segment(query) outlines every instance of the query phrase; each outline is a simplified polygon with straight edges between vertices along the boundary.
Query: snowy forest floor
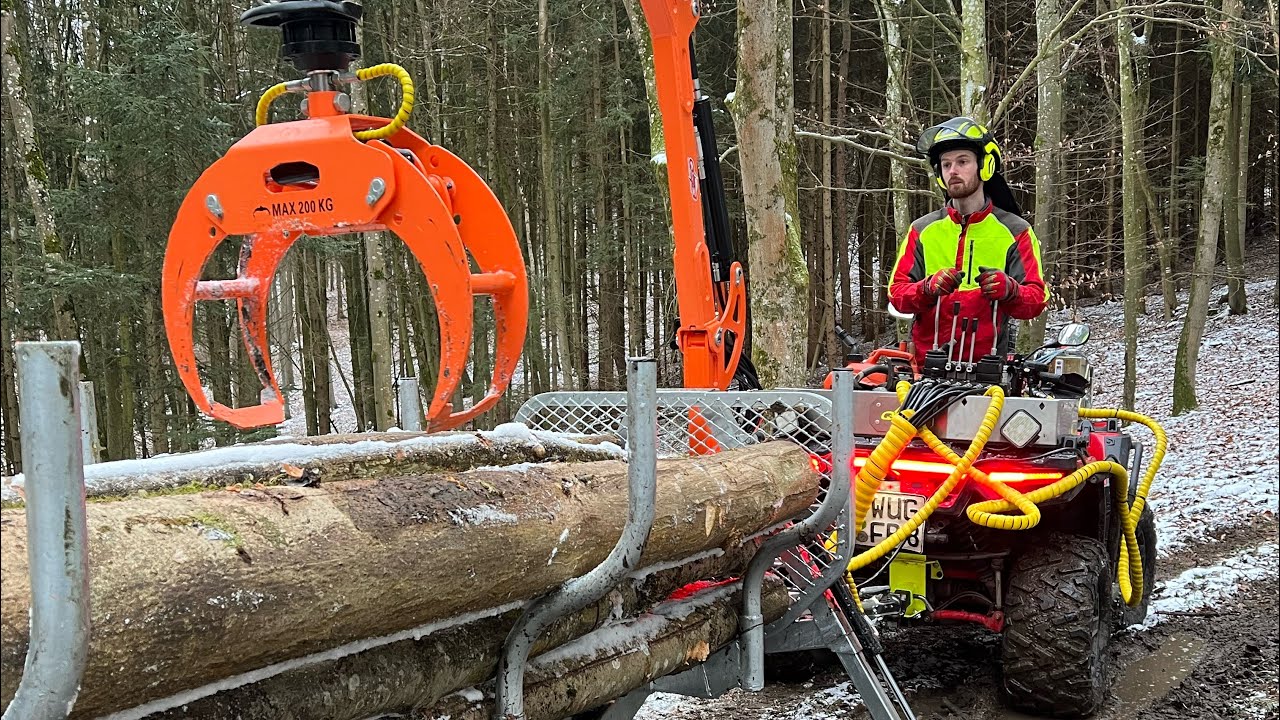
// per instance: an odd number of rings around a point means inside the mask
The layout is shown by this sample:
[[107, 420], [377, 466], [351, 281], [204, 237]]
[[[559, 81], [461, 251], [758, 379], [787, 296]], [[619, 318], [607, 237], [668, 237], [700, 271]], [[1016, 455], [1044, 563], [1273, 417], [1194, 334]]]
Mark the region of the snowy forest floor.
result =
[[[1280, 716], [1280, 692], [1277, 688], [1278, 606], [1278, 530], [1280, 467], [1280, 336], [1274, 295], [1277, 275], [1275, 251], [1255, 254], [1247, 285], [1249, 314], [1230, 317], [1225, 300], [1225, 283], [1214, 288], [1197, 372], [1198, 411], [1171, 417], [1173, 365], [1187, 301], [1170, 323], [1163, 320], [1159, 295], [1148, 298], [1146, 315], [1140, 321], [1137, 409], [1162, 423], [1169, 437], [1169, 451], [1149, 497], [1158, 519], [1159, 567], [1152, 612], [1144, 626], [1131, 628], [1114, 637], [1111, 650], [1113, 689], [1099, 720], [1167, 720], [1190, 718], [1272, 720]], [[969, 626], [915, 626], [886, 629], [886, 658], [921, 720], [1012, 719], [1029, 717], [1002, 707], [998, 699], [1000, 638]], [[817, 655], [799, 669], [791, 657], [779, 663], [764, 691], [753, 694], [736, 690], [711, 701], [665, 695], [652, 696], [637, 718], [646, 720], [830, 720], [867, 717], [835, 659]], [[1075, 320], [1089, 323], [1093, 334], [1088, 347], [1094, 367], [1095, 406], [1120, 406], [1123, 389], [1123, 306], [1119, 301], [1054, 313], [1050, 328]], [[1151, 449], [1151, 435], [1141, 427], [1134, 433]]]

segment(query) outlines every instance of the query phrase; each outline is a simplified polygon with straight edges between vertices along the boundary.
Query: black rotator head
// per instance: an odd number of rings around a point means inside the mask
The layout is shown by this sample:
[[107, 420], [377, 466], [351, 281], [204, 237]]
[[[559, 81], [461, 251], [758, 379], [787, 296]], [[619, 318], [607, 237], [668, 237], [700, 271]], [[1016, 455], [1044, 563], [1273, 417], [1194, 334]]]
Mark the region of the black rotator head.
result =
[[250, 9], [241, 15], [240, 21], [247, 25], [261, 27], [280, 27], [283, 35], [281, 57], [291, 61], [295, 67], [304, 72], [320, 70], [345, 71], [352, 62], [360, 57], [360, 47], [356, 40], [356, 26], [362, 14], [362, 4], [349, 0], [274, 0]]

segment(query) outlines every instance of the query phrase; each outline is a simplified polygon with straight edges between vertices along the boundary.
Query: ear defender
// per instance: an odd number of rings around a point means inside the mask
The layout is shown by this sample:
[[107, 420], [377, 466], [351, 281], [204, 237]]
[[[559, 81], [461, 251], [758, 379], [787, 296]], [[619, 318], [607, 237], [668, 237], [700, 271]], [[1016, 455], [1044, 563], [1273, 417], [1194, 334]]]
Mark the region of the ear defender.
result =
[[994, 141], [988, 143], [984, 148], [982, 168], [980, 170], [980, 178], [985, 182], [991, 180], [997, 170], [998, 146]]

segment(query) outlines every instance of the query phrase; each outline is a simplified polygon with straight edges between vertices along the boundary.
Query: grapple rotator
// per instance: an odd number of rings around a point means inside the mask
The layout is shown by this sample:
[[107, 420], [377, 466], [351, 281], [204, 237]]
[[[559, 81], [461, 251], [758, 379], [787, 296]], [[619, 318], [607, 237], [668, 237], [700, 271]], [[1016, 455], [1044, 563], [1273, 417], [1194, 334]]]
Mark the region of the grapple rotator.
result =
[[[272, 366], [267, 335], [267, 307], [273, 276], [286, 253], [301, 236], [326, 236], [387, 230], [402, 239], [421, 266], [432, 292], [439, 319], [441, 362], [427, 416], [430, 431], [457, 427], [495, 404], [509, 383], [524, 343], [528, 311], [527, 273], [512, 225], [492, 191], [471, 167], [444, 148], [430, 143], [404, 126], [413, 107], [413, 83], [405, 70], [390, 63], [348, 72], [349, 65], [361, 55], [355, 31], [361, 15], [360, 3], [328, 0], [287, 0], [254, 7], [240, 17], [245, 25], [282, 29], [281, 55], [307, 76], [274, 86], [263, 95], [256, 110], [257, 127], [205, 171], [186, 195], [171, 230], [163, 267], [162, 304], [168, 339], [182, 383], [202, 412], [243, 429], [283, 422], [284, 402]], [[233, 408], [209, 397], [198, 373], [193, 331], [196, 302], [235, 300], [244, 343], [264, 390], [261, 405]], [[493, 376], [486, 396], [467, 409], [455, 411], [449, 401], [462, 379], [471, 348], [474, 300], [480, 294], [492, 298], [495, 323]], [[352, 114], [350, 98], [341, 88], [383, 75], [400, 80], [403, 100], [394, 119]], [[236, 278], [202, 280], [206, 264], [224, 239], [243, 236]], [[303, 94], [304, 119], [268, 124], [270, 102], [288, 92]]]

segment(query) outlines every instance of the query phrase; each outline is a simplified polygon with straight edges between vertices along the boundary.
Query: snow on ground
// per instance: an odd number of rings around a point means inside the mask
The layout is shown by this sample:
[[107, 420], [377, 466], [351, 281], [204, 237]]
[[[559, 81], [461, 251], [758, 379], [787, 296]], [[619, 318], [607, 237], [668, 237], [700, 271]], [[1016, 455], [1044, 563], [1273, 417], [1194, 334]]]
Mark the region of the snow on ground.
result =
[[[336, 290], [330, 288], [327, 306], [329, 340], [332, 348], [329, 365], [332, 403], [331, 420], [335, 432], [360, 432], [349, 387], [353, 387], [351, 347], [348, 320], [340, 314], [341, 304]], [[278, 428], [279, 436], [307, 436], [305, 407], [302, 390], [298, 389], [288, 394], [287, 400], [289, 416]], [[300, 353], [296, 348], [291, 355], [295, 363], [295, 376], [301, 385]]]
[[1191, 568], [1177, 577], [1157, 585], [1153, 592], [1148, 616], [1145, 622], [1136, 628], [1149, 629], [1171, 615], [1211, 609], [1229, 602], [1243, 584], [1277, 577], [1277, 561], [1280, 557], [1280, 546], [1274, 543], [1267, 543], [1258, 547], [1246, 550], [1224, 559], [1212, 566]]
[[[1274, 299], [1275, 277], [1246, 283], [1249, 314], [1230, 317], [1225, 303], [1217, 302], [1225, 293], [1225, 286], [1214, 287], [1199, 358], [1196, 389], [1201, 408], [1177, 417], [1171, 416], [1174, 360], [1185, 315], [1187, 293], [1179, 294], [1181, 306], [1170, 322], [1163, 321], [1160, 296], [1147, 297], [1147, 314], [1139, 319], [1136, 409], [1163, 425], [1169, 441], [1168, 453], [1151, 489], [1150, 502], [1156, 514], [1162, 556], [1210, 537], [1208, 533], [1248, 522], [1255, 515], [1280, 512], [1280, 340]], [[1094, 406], [1119, 407], [1122, 402], [1124, 366], [1123, 303], [1119, 301], [1055, 313], [1050, 328], [1071, 321], [1088, 322], [1093, 334], [1086, 348], [1093, 367]], [[1155, 439], [1144, 427], [1130, 429], [1147, 448], [1144, 463], [1150, 460]]]

